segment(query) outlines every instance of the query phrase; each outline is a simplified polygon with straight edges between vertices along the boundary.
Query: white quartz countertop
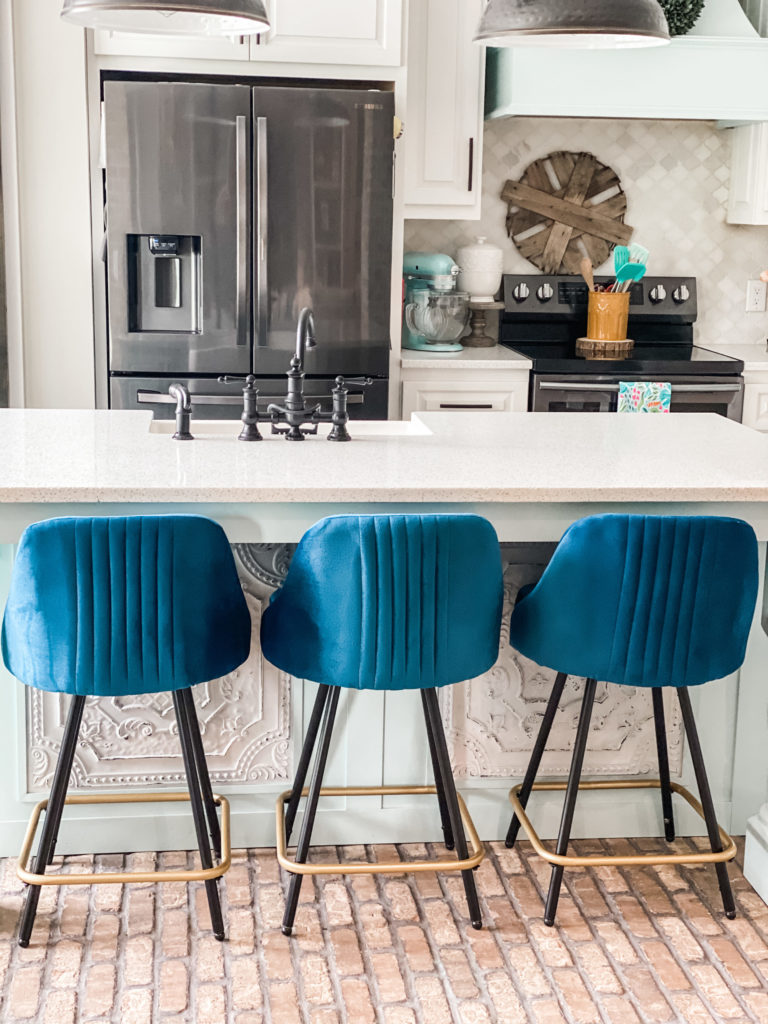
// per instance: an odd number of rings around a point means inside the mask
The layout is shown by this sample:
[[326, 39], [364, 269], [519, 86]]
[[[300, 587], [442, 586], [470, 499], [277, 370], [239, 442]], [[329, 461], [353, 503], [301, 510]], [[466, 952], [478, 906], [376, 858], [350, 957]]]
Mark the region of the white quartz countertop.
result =
[[262, 443], [237, 442], [238, 422], [209, 426], [193, 423], [194, 441], [174, 442], [167, 433], [150, 432], [150, 412], [0, 410], [0, 503], [90, 502], [325, 503], [401, 502], [543, 502], [768, 501], [768, 437], [711, 413], [672, 416], [515, 413], [418, 413], [409, 422], [351, 423], [352, 443], [332, 444], [321, 435], [298, 443], [267, 435]]
[[458, 352], [442, 353], [403, 349], [401, 353], [401, 366], [405, 369], [454, 369], [458, 371], [468, 371], [485, 369], [526, 370], [532, 367], [531, 360], [505, 346], [498, 345], [487, 348], [465, 348]]
[[701, 347], [716, 351], [743, 361], [745, 370], [768, 370], [768, 347], [764, 344], [747, 344], [739, 345], [709, 344], [697, 338], [695, 344]]

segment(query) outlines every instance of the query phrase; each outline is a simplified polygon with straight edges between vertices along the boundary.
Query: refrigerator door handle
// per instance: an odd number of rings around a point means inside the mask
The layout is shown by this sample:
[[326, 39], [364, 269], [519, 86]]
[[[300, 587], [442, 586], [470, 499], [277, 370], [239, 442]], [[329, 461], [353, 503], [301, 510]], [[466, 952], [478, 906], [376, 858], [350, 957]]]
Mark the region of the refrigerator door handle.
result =
[[248, 122], [247, 116], [236, 116], [236, 207], [237, 229], [237, 269], [236, 273], [237, 305], [237, 346], [245, 346], [248, 341], [248, 239], [249, 232], [248, 215]]
[[256, 189], [257, 197], [256, 209], [257, 221], [255, 234], [256, 240], [256, 250], [254, 258], [255, 272], [256, 318], [256, 346], [266, 347], [268, 343], [269, 318], [268, 263], [268, 152], [267, 117], [256, 117], [256, 124], [255, 139]]

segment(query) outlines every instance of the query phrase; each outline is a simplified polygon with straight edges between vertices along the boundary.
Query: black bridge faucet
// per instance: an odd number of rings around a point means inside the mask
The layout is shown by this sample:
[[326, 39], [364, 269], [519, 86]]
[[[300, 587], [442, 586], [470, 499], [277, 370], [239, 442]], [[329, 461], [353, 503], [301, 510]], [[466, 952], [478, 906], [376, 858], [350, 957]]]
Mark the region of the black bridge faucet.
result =
[[295, 355], [291, 359], [290, 368], [287, 374], [288, 382], [287, 394], [284, 406], [269, 404], [267, 411], [272, 421], [272, 432], [284, 435], [287, 440], [302, 441], [307, 434], [316, 434], [318, 423], [312, 419], [320, 410], [320, 405], [306, 405], [303, 392], [305, 350], [316, 347], [314, 317], [311, 309], [306, 307], [301, 310], [297, 326]]

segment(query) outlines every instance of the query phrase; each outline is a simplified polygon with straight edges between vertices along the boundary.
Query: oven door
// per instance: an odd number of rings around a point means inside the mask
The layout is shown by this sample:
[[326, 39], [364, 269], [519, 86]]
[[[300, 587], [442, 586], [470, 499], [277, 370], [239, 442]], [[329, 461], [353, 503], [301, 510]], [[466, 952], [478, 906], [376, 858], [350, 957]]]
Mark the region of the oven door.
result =
[[[562, 375], [532, 374], [531, 382], [530, 410], [536, 412], [616, 412], [618, 400], [619, 379], [614, 376], [602, 375]], [[697, 377], [672, 379], [671, 412], [710, 412], [741, 421], [743, 402], [743, 378]], [[650, 380], [655, 378], [632, 377], [633, 380]]]

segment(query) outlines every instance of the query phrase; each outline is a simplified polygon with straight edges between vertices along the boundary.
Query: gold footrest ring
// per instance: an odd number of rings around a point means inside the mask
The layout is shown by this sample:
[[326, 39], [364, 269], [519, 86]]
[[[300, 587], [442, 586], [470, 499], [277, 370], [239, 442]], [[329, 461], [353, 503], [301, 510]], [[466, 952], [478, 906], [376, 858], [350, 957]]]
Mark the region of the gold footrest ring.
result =
[[[285, 804], [292, 794], [291, 790], [280, 793], [276, 803], [276, 842], [278, 863], [289, 873], [305, 875], [338, 874], [394, 874], [431, 871], [435, 872], [472, 870], [484, 859], [485, 852], [463, 798], [457, 794], [461, 819], [471, 851], [468, 857], [459, 860], [455, 858], [426, 861], [386, 861], [373, 864], [368, 862], [330, 863], [298, 863], [288, 857], [285, 835]], [[423, 795], [436, 795], [436, 786], [372, 786], [368, 787], [327, 787], [320, 790], [320, 796]], [[308, 795], [308, 788], [301, 791], [304, 798]]]
[[[543, 845], [519, 799], [521, 784], [512, 788], [509, 797], [512, 806], [536, 853], [551, 864], [566, 867], [614, 866], [705, 864], [715, 864], [731, 860], [736, 856], [737, 848], [733, 838], [718, 824], [718, 828], [723, 849], [718, 852], [622, 855], [594, 855], [584, 856], [555, 854]], [[583, 782], [579, 786], [579, 790], [661, 789], [661, 782], [657, 779], [643, 780], [604, 780]], [[697, 798], [683, 786], [675, 782], [670, 782], [670, 789], [684, 798], [700, 817], [704, 818], [703, 808]], [[532, 787], [534, 791], [565, 791], [568, 782], [537, 782]]]
[[[38, 886], [49, 885], [78, 885], [204, 881], [220, 878], [231, 866], [230, 817], [229, 803], [225, 797], [213, 793], [213, 800], [221, 809], [221, 836], [222, 852], [220, 861], [209, 869], [191, 870], [172, 869], [154, 872], [118, 872], [63, 874], [59, 875], [37, 874], [28, 869], [31, 853], [41, 814], [47, 807], [49, 802], [46, 798], [35, 805], [26, 832], [18, 859], [17, 876], [25, 883]], [[190, 802], [189, 794], [180, 792], [154, 794], [82, 794], [67, 796], [64, 805], [118, 804], [135, 803], [167, 803]]]

